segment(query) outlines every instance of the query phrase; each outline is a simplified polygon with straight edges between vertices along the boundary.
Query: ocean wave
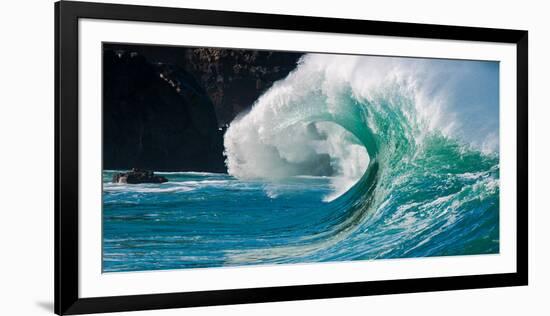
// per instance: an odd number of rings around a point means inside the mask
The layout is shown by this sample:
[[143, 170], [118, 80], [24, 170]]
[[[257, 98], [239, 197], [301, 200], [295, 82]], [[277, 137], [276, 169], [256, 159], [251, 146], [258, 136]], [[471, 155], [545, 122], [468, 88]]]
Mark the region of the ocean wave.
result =
[[[335, 56], [308, 54], [287, 78], [275, 84], [257, 100], [250, 112], [232, 121], [224, 137], [225, 155], [229, 174], [239, 179], [263, 179], [268, 181], [299, 176], [330, 176], [333, 191], [324, 198], [330, 211], [336, 215], [330, 223], [310, 223], [320, 232], [306, 236], [294, 245], [242, 252], [237, 250], [227, 251], [229, 262], [243, 262], [253, 258], [267, 262], [291, 260], [297, 256], [303, 259], [328, 260], [336, 254], [357, 258], [379, 256], [415, 256], [459, 252], [458, 247], [449, 243], [456, 238], [440, 239], [450, 231], [456, 230], [456, 236], [479, 235], [482, 227], [490, 237], [486, 240], [498, 240], [499, 171], [498, 152], [498, 107], [495, 114], [493, 101], [498, 99], [498, 90], [491, 87], [493, 81], [498, 81], [498, 69], [492, 63], [355, 56]], [[498, 248], [498, 243], [488, 242], [480, 249], [491, 252]], [[481, 108], [493, 108], [489, 116]], [[279, 192], [269, 191], [268, 195], [277, 197]]]

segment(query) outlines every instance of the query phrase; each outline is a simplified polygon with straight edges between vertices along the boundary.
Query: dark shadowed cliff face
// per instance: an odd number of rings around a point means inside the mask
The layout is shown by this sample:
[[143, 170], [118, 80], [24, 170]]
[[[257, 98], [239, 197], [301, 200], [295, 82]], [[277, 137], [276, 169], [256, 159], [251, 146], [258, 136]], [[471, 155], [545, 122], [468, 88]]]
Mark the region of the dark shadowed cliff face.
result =
[[218, 129], [215, 111], [211, 100], [194, 77], [180, 67], [174, 65], [154, 63], [137, 53], [132, 51], [104, 50], [103, 119], [103, 169], [121, 169], [140, 168], [154, 170], [164, 170], [226, 172], [223, 157], [222, 133]]
[[205, 89], [213, 102], [218, 116], [218, 122], [220, 126], [230, 123], [238, 114], [249, 109], [262, 93], [270, 87], [274, 82], [284, 78], [295, 68], [302, 53], [277, 52], [250, 50], [236, 50], [212, 48], [195, 48], [187, 50], [185, 60], [185, 69], [194, 75]]
[[230, 123], [238, 114], [249, 109], [262, 93], [266, 91], [274, 82], [284, 78], [296, 67], [298, 61], [303, 54], [294, 52], [281, 52], [235, 49], [206, 48], [157, 46], [147, 45], [105, 44], [110, 49], [138, 53], [154, 63], [160, 62], [179, 66], [193, 76], [198, 84], [204, 89], [212, 102], [217, 116], [218, 126], [223, 126]]
[[161, 171], [194, 171], [225, 172], [223, 149], [223, 132], [228, 124], [240, 113], [248, 110], [259, 97], [264, 92], [276, 81], [285, 78], [296, 66], [302, 54], [298, 53], [229, 49], [177, 47], [117, 44], [104, 44], [103, 161], [105, 169], [124, 169], [137, 168]]

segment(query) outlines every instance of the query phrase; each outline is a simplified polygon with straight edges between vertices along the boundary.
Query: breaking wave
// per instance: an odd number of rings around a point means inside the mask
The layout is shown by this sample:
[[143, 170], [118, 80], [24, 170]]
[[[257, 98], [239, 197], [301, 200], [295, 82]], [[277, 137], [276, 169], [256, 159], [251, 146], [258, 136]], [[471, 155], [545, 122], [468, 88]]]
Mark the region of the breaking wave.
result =
[[286, 78], [276, 83], [258, 99], [250, 111], [235, 119], [230, 125], [224, 137], [225, 155], [229, 174], [240, 179], [264, 179], [272, 181], [303, 175], [316, 176], [330, 176], [333, 192], [325, 196], [325, 211], [332, 214], [330, 220], [310, 224], [312, 233], [302, 236], [291, 245], [251, 251], [232, 251], [227, 254], [234, 262], [247, 262], [251, 260], [285, 262], [297, 257], [318, 261], [340, 258], [359, 259], [363, 258], [441, 255], [463, 253], [464, 249], [484, 253], [498, 252], [499, 165], [498, 153], [498, 65], [492, 62], [309, 54], [303, 57], [296, 69]]

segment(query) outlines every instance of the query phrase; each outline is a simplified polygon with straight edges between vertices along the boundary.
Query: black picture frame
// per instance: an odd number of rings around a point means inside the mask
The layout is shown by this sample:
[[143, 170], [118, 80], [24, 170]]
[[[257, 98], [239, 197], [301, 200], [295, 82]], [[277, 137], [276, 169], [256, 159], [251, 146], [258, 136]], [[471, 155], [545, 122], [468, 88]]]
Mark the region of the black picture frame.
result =
[[[516, 30], [342, 19], [250, 13], [129, 5], [62, 1], [55, 3], [55, 313], [61, 315], [219, 305], [373, 295], [528, 285], [528, 172], [528, 130], [527, 126], [528, 108], [528, 31]], [[78, 298], [78, 210], [79, 206], [78, 185], [79, 172], [78, 103], [78, 21], [82, 18], [220, 26], [370, 35], [508, 43], [517, 45], [517, 256], [517, 272], [513, 273], [425, 278], [329, 284], [289, 286], [142, 295], [84, 298]]]

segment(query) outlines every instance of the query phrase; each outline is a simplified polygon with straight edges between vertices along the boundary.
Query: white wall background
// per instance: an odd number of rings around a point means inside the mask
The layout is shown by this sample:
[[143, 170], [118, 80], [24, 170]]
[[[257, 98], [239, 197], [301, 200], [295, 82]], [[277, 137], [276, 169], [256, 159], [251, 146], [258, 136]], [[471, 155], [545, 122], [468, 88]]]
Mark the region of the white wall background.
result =
[[[334, 314], [357, 315], [487, 315], [548, 315], [550, 311], [550, 257], [548, 243], [550, 239], [550, 208], [546, 204], [548, 193], [550, 173], [546, 160], [549, 155], [550, 124], [546, 122], [550, 113], [550, 103], [547, 96], [550, 68], [550, 21], [547, 16], [548, 10], [545, 1], [494, 1], [464, 0], [456, 1], [404, 0], [364, 1], [342, 0], [334, 2], [283, 0], [270, 1], [222, 0], [138, 0], [130, 1], [114, 0], [110, 2], [149, 4], [198, 8], [397, 21], [506, 28], [528, 29], [530, 33], [529, 57], [530, 143], [529, 161], [530, 209], [530, 283], [529, 287], [490, 289], [414, 294], [229, 306], [158, 311], [138, 312], [129, 315], [264, 315], [330, 315]], [[53, 313], [53, 138], [54, 131], [53, 102], [54, 71], [53, 66], [53, 0], [22, 0], [6, 2], [1, 9], [0, 88], [0, 171], [0, 238], [0, 315], [48, 315]]]

